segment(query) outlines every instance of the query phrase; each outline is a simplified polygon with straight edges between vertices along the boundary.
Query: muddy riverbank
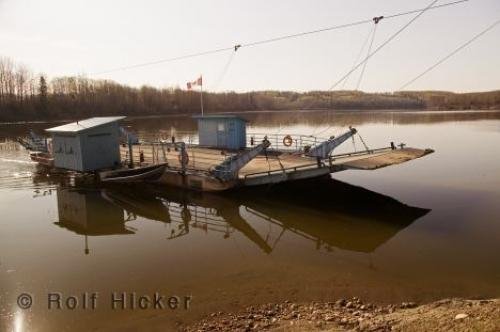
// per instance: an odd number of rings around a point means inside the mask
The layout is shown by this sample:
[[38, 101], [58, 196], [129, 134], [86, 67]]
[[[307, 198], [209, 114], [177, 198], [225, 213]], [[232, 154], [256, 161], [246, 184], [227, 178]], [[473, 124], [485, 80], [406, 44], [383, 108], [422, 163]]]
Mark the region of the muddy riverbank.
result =
[[345, 331], [500, 331], [500, 299], [482, 300], [446, 299], [418, 306], [415, 302], [407, 302], [382, 306], [364, 302], [356, 297], [350, 299], [339, 299], [333, 302], [296, 303], [288, 301], [281, 303], [252, 306], [241, 312], [233, 313], [214, 313], [197, 323], [184, 329], [187, 332], [204, 331]]

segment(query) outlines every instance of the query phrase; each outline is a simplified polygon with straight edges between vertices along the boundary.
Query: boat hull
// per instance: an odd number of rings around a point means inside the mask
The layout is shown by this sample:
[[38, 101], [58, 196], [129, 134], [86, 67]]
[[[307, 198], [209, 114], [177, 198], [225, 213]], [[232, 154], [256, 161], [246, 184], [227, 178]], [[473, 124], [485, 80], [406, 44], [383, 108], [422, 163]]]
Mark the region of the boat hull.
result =
[[163, 185], [179, 187], [191, 190], [202, 191], [208, 191], [212, 192], [229, 190], [239, 185], [241, 183], [237, 180], [229, 181], [223, 181], [217, 178], [205, 174], [191, 173], [187, 172], [185, 173], [173, 169], [167, 169], [156, 182], [159, 184]]
[[136, 183], [143, 182], [154, 181], [161, 177], [164, 172], [166, 168], [166, 164], [155, 165], [141, 168], [129, 169], [121, 169], [109, 171], [100, 172], [99, 175], [100, 181], [106, 183]]
[[50, 154], [43, 152], [34, 152], [30, 154], [30, 159], [35, 162], [42, 166], [51, 168], [54, 167], [54, 158]]

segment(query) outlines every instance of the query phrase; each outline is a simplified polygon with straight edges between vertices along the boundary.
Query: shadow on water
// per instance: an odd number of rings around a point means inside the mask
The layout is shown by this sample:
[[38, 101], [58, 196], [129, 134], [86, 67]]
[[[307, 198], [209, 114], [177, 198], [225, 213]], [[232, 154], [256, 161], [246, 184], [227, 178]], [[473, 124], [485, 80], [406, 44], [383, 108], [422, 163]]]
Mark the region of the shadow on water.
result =
[[244, 195], [250, 195], [252, 199], [245, 200], [246, 209], [253, 209], [253, 213], [272, 222], [281, 224], [283, 228], [293, 232], [315, 242], [318, 249], [323, 246], [329, 251], [332, 247], [361, 252], [372, 252], [396, 234], [419, 218], [427, 214], [430, 210], [406, 205], [390, 197], [359, 187], [333, 179], [328, 176], [324, 178], [288, 183], [270, 188], [262, 193], [262, 188], [252, 188]]
[[[225, 239], [238, 231], [266, 253], [272, 252], [285, 232], [290, 232], [313, 243], [316, 249], [330, 251], [336, 248], [367, 253], [373, 251], [430, 210], [408, 206], [390, 197], [328, 178], [304, 181], [267, 188], [256, 187], [223, 194], [213, 194], [172, 189], [116, 187], [96, 189], [58, 188], [57, 195], [59, 220], [56, 224], [78, 234], [87, 236], [110, 235], [123, 235], [137, 233], [137, 229], [127, 226], [127, 222], [143, 218], [168, 225], [167, 239], [171, 240], [188, 235], [194, 230], [222, 233]], [[270, 225], [279, 231], [277, 236], [265, 233]], [[90, 253], [86, 242], [85, 252]]]

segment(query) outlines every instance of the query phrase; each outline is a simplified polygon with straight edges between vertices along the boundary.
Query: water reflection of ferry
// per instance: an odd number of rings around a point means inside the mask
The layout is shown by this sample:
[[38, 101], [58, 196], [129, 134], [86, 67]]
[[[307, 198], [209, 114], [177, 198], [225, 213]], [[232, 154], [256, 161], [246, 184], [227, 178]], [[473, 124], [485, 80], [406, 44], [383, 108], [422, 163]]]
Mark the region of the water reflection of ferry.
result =
[[100, 191], [79, 190], [70, 188], [65, 189], [57, 188], [58, 215], [59, 221], [54, 223], [57, 225], [75, 233], [84, 236], [85, 240], [85, 255], [90, 253], [88, 241], [88, 236], [122, 235], [133, 234], [134, 230], [125, 225], [123, 209], [103, 199], [101, 195]]
[[[187, 235], [194, 231], [220, 233], [225, 240], [237, 232], [242, 234], [266, 253], [270, 253], [278, 244], [284, 233], [290, 232], [313, 243], [315, 248], [329, 251], [335, 248], [361, 252], [371, 252], [416, 220], [425, 214], [430, 210], [407, 206], [392, 198], [338, 181], [328, 180], [317, 180], [297, 183], [304, 190], [314, 188], [314, 194], [298, 199], [291, 195], [285, 186], [278, 186], [264, 193], [260, 190], [244, 190], [228, 195], [201, 193], [183, 191], [159, 192], [140, 190], [122, 190], [111, 188], [100, 190], [57, 189], [58, 198], [59, 220], [56, 224], [78, 234], [88, 236], [133, 234], [139, 230], [127, 226], [127, 222], [141, 218], [161, 222], [168, 226], [165, 237], [170, 240]], [[85, 252], [89, 251], [87, 241]]]
[[67, 189], [58, 189], [57, 192], [59, 221], [55, 224], [79, 234], [92, 236], [105, 235], [134, 234], [133, 230], [127, 228], [124, 223], [124, 218], [123, 209], [103, 199], [100, 191], [95, 191]]

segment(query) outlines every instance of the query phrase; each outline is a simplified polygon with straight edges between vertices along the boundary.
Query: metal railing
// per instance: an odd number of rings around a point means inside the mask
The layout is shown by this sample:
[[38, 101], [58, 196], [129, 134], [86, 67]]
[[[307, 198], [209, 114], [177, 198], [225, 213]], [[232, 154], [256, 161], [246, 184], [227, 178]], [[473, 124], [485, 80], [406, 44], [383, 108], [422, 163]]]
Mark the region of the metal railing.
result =
[[[191, 132], [176, 132], [175, 143], [172, 143], [172, 138], [166, 138], [161, 140], [141, 141], [139, 149], [143, 151], [144, 163], [156, 163], [163, 162], [168, 163], [170, 169], [182, 171], [181, 170], [203, 174], [210, 174], [215, 166], [222, 163], [236, 154], [236, 152], [229, 152], [222, 149], [215, 149], [205, 148], [198, 145], [198, 137], [197, 133]], [[272, 145], [267, 149], [271, 151], [291, 153], [304, 153], [306, 148], [311, 148], [329, 139], [318, 137], [310, 135], [296, 135], [276, 134], [254, 133], [247, 133], [247, 148], [251, 148], [260, 144], [265, 137]], [[383, 150], [388, 148], [368, 150], [333, 155], [326, 159], [292, 167], [276, 169], [267, 171], [245, 174], [244, 178], [259, 177], [257, 176], [291, 173], [300, 170], [322, 167], [333, 167], [332, 163], [337, 159], [368, 154]], [[178, 148], [177, 143], [184, 142], [186, 146], [186, 151], [189, 157], [189, 164], [182, 168], [177, 159], [177, 154], [166, 153]], [[290, 136], [290, 145], [285, 144], [285, 137]], [[138, 151], [134, 149], [134, 159], [138, 161]], [[126, 151], [124, 159], [128, 160], [128, 154]]]
[[[328, 138], [322, 137], [318, 137], [311, 135], [289, 134], [277, 134], [248, 132], [246, 135], [246, 147], [251, 148], [261, 143], [266, 138], [272, 144], [267, 150], [274, 151], [299, 152], [304, 150], [307, 147], [311, 148], [329, 139]], [[191, 146], [199, 147], [199, 137], [197, 132], [187, 131], [176, 131], [174, 135], [176, 142], [185, 142], [187, 149]], [[162, 143], [172, 143], [172, 137], [164, 133], [163, 135], [152, 137], [142, 137], [141, 144]], [[285, 137], [290, 137], [290, 145], [285, 144]]]
[[[197, 145], [186, 145], [186, 153], [189, 159], [188, 164], [182, 165], [179, 156], [181, 152], [180, 143], [143, 141], [136, 145], [132, 145], [132, 150], [134, 163], [147, 165], [163, 163], [166, 163], [171, 170], [178, 171], [186, 171], [191, 173], [206, 174], [211, 174], [214, 167], [221, 164], [230, 158], [236, 154], [225, 151], [222, 154], [220, 150], [213, 150], [209, 148], [204, 148]], [[121, 147], [122, 162], [127, 165], [130, 161], [129, 151], [128, 147]]]
[[[247, 147], [251, 147], [260, 144], [265, 138], [272, 144], [267, 150], [274, 151], [299, 152], [304, 151], [305, 147], [311, 148], [329, 139], [327, 138], [323, 138], [310, 135], [276, 134], [254, 133], [247, 133]], [[285, 138], [289, 139], [289, 145], [285, 144]]]

